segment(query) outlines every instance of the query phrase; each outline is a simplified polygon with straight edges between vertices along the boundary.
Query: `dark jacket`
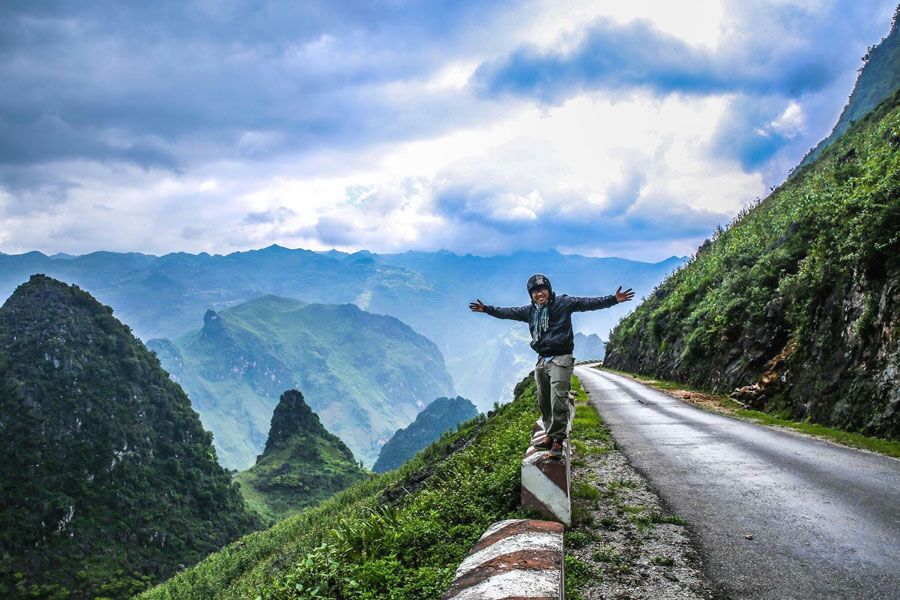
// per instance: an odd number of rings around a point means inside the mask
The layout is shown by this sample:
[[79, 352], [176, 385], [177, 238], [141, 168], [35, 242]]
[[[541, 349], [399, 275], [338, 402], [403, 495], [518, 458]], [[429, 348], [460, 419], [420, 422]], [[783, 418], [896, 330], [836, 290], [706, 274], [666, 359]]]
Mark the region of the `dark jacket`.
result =
[[[563, 294], [559, 295], [551, 292], [549, 301], [549, 323], [548, 328], [537, 343], [532, 341], [531, 346], [540, 356], [555, 356], [565, 354], [571, 354], [574, 350], [574, 336], [571, 319], [571, 313], [608, 308], [618, 303], [614, 295], [599, 297], [574, 297]], [[533, 313], [538, 307], [533, 301], [530, 305], [519, 307], [497, 307], [490, 305], [485, 306], [485, 313], [496, 318], [516, 320], [526, 322], [531, 326]]]

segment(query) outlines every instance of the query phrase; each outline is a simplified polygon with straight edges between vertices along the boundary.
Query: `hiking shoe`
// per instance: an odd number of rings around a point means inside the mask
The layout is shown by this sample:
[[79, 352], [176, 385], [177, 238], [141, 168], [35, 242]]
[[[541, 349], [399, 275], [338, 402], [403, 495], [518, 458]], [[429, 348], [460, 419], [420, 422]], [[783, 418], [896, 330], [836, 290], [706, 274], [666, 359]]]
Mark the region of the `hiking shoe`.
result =
[[553, 440], [549, 453], [551, 457], [556, 458], [563, 458], [563, 447], [562, 440], [556, 439], [558, 440]]
[[533, 444], [534, 448], [543, 450], [547, 450], [551, 449], [553, 442], [550, 437], [544, 436], [541, 440]]

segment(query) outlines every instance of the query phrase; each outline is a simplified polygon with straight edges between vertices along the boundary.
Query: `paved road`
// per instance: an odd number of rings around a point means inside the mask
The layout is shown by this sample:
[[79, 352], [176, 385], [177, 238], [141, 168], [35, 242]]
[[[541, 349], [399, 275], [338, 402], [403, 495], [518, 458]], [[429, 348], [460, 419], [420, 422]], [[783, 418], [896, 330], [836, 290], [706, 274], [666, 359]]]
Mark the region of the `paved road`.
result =
[[616, 440], [634, 466], [647, 477], [673, 511], [686, 520], [697, 536], [707, 574], [723, 595], [736, 599], [847, 598], [859, 599], [900, 598], [900, 460], [850, 449], [787, 432], [705, 412], [628, 378], [580, 365], [575, 371]]

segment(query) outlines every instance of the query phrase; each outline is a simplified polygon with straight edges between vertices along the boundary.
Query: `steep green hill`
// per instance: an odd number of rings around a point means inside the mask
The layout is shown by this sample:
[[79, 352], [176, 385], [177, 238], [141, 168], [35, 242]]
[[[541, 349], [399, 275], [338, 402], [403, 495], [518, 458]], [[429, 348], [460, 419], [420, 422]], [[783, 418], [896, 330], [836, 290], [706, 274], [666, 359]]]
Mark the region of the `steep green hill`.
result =
[[123, 598], [173, 574], [182, 564], [191, 564], [256, 526], [230, 476], [218, 465], [210, 434], [204, 430], [182, 389], [170, 380], [154, 357], [106, 307], [82, 290], [37, 273], [18, 288], [0, 309], [0, 502], [0, 598]]
[[185, 389], [207, 428], [214, 434], [217, 451], [224, 466], [239, 469], [249, 468], [262, 451], [277, 400], [285, 389], [302, 389], [308, 402], [328, 430], [339, 436], [366, 465], [374, 464], [381, 446], [398, 427], [406, 426], [434, 397], [450, 395], [454, 390], [442, 357], [435, 345], [396, 318], [365, 312], [353, 305], [308, 304], [288, 298], [265, 296], [220, 312], [207, 311], [202, 329], [181, 336], [174, 342], [151, 340], [147, 346], [156, 351], [163, 365]]
[[898, 15], [900, 15], [900, 6], [897, 7], [890, 33], [878, 44], [870, 48], [864, 58], [865, 64], [861, 69], [856, 83], [849, 99], [830, 135], [823, 140], [801, 160], [800, 167], [806, 166], [816, 159], [822, 151], [840, 137], [855, 122], [861, 119], [900, 88], [900, 29], [898, 29]]
[[855, 124], [814, 162], [701, 246], [691, 261], [661, 284], [611, 334], [605, 363], [610, 367], [683, 381], [721, 393], [741, 388], [734, 395], [752, 406], [815, 422], [881, 436], [900, 437], [900, 384], [900, 347], [898, 306], [900, 295], [900, 91]]
[[374, 473], [382, 473], [398, 467], [439, 438], [442, 434], [455, 428], [458, 423], [471, 419], [478, 415], [478, 411], [470, 401], [461, 397], [451, 398], [443, 397], [435, 400], [424, 409], [408, 427], [399, 429], [383, 447], [373, 468]]
[[494, 416], [467, 421], [457, 432], [446, 434], [404, 466], [356, 485], [317, 506], [283, 520], [269, 530], [248, 535], [140, 597], [144, 600], [173, 600], [207, 598], [221, 600], [311, 598], [421, 600], [438, 599], [451, 582], [456, 567], [489, 524], [502, 519], [526, 516], [520, 508], [520, 460], [529, 442], [531, 427], [537, 416], [533, 381], [525, 380], [517, 387], [515, 400], [501, 407]]
[[283, 393], [273, 414], [269, 434], [263, 454], [258, 457], [255, 465], [235, 477], [248, 504], [268, 520], [277, 521], [300, 509], [316, 504], [368, 476], [367, 472], [358, 465], [350, 449], [336, 436], [328, 432], [297, 390], [289, 390]]

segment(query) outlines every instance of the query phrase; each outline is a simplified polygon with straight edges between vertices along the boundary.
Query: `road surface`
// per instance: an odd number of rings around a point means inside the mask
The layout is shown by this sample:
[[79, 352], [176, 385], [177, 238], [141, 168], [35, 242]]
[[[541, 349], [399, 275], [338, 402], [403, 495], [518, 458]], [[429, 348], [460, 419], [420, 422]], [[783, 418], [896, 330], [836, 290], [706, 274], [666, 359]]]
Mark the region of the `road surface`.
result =
[[900, 598], [900, 460], [830, 444], [806, 436], [706, 412], [628, 378], [580, 365], [575, 372], [626, 456], [658, 492], [674, 513], [686, 520], [696, 536], [707, 574], [722, 595], [737, 599], [843, 598], [862, 599]]

